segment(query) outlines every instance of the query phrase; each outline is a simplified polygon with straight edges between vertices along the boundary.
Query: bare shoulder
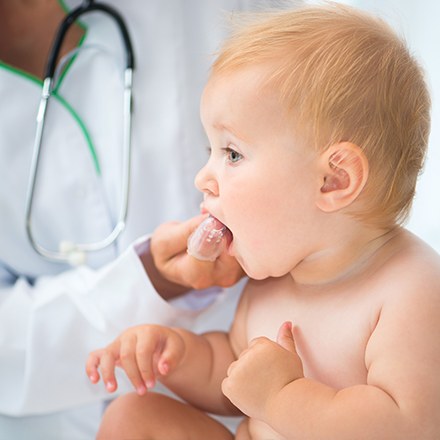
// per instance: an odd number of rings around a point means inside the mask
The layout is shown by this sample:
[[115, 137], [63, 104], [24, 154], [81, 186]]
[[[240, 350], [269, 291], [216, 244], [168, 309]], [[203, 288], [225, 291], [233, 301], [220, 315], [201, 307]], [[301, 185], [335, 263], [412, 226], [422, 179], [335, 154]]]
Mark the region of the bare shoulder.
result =
[[[419, 238], [407, 231], [403, 231], [394, 245], [392, 256], [384, 266], [382, 276], [377, 280], [381, 285], [376, 288], [382, 292], [381, 320], [412, 328], [413, 334], [431, 331], [436, 327], [440, 327], [440, 257], [437, 252]], [[390, 323], [390, 328], [394, 327]]]
[[407, 408], [414, 418], [420, 418], [420, 426], [428, 420], [437, 420], [440, 415], [440, 379], [438, 372], [440, 365], [440, 258], [437, 253], [422, 241], [410, 233], [405, 232], [399, 239], [392, 255], [384, 266], [384, 273], [380, 280], [383, 291], [381, 309], [377, 323], [368, 341], [365, 356], [365, 360], [368, 371], [368, 383], [384, 390], [402, 407]]
[[393, 256], [385, 266], [383, 280], [384, 298], [381, 314], [383, 318], [389, 314], [397, 319], [406, 319], [408, 326], [410, 321], [414, 322], [419, 329], [429, 324], [440, 325], [440, 256], [430, 246], [414, 235], [404, 230], [397, 242]]
[[426, 410], [427, 401], [434, 417], [440, 416], [440, 402], [438, 398], [440, 391], [440, 379], [438, 373], [440, 366], [440, 256], [422, 240], [403, 230], [401, 235], [394, 246], [392, 256], [383, 267], [383, 273], [378, 282], [382, 283], [382, 303], [378, 321], [368, 343], [365, 360], [369, 373], [368, 381], [387, 390], [397, 402], [411, 402], [411, 406]]
[[440, 255], [426, 243], [408, 231], [402, 230], [393, 246], [393, 250], [392, 257], [385, 267], [387, 271], [385, 278], [389, 278], [389, 284], [396, 283], [396, 288], [390, 289], [396, 292], [396, 296], [408, 296], [408, 300], [412, 297], [419, 300], [426, 296], [432, 298], [434, 296], [440, 296]]

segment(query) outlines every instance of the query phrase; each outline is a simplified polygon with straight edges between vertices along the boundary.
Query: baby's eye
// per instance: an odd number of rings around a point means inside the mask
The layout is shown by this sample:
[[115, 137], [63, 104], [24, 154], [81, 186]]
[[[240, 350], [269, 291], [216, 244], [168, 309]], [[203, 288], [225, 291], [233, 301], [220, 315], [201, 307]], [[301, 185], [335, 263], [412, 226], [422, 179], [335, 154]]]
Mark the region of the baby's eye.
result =
[[227, 147], [224, 149], [227, 157], [227, 160], [231, 163], [236, 163], [244, 157], [241, 154], [229, 147]]

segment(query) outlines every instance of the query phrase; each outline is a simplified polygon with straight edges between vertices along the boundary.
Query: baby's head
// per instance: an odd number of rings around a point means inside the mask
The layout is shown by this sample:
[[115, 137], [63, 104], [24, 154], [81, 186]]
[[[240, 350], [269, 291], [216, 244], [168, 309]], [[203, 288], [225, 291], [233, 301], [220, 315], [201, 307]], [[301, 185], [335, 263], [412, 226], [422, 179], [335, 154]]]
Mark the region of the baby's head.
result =
[[355, 203], [348, 207], [348, 212], [360, 219], [378, 226], [387, 228], [406, 219], [410, 209], [418, 176], [423, 165], [430, 125], [430, 99], [421, 69], [399, 37], [382, 21], [352, 8], [335, 4], [326, 4], [270, 14], [259, 17], [237, 30], [222, 48], [212, 70], [212, 78], [261, 65], [269, 67], [262, 81], [262, 87], [269, 87], [278, 96], [283, 114], [287, 115], [294, 131], [306, 147], [322, 151], [340, 143], [347, 142], [359, 147], [366, 160], [365, 181]]

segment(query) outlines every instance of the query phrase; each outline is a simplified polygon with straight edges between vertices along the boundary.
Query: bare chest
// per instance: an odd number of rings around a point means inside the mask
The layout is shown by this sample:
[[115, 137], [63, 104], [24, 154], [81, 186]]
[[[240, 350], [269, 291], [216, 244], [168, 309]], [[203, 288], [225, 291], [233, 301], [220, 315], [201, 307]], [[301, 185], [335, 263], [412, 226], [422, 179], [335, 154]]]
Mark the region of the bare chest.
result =
[[327, 294], [317, 295], [295, 295], [281, 290], [274, 295], [257, 297], [250, 301], [247, 332], [248, 336], [248, 343], [253, 337], [264, 336], [276, 341], [278, 329], [284, 321], [291, 321], [296, 328], [294, 334], [298, 353], [302, 360], [305, 376], [316, 380], [338, 389], [358, 384], [366, 383], [367, 371], [365, 364], [365, 352], [368, 340], [375, 325], [380, 308], [378, 303], [373, 300], [361, 291], [353, 293], [346, 292], [336, 295]]

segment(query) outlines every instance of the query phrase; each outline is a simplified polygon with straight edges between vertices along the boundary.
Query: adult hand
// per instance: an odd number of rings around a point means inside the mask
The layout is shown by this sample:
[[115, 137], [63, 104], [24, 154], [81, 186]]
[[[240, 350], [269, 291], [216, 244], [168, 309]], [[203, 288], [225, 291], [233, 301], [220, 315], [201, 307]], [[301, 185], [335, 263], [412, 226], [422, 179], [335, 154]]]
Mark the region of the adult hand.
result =
[[[230, 287], [245, 275], [237, 260], [226, 253], [226, 249], [214, 262], [198, 260], [187, 253], [187, 246], [188, 238], [201, 222], [208, 216], [200, 215], [184, 222], [171, 222], [163, 224], [155, 230], [151, 239], [150, 247], [151, 255], [155, 268], [162, 279], [179, 286], [183, 286], [187, 289], [203, 289], [213, 286]], [[166, 295], [161, 288], [163, 295], [168, 298], [173, 295]]]
[[284, 322], [278, 331], [277, 343], [265, 337], [254, 338], [249, 344], [248, 348], [241, 353], [238, 359], [230, 365], [227, 375], [222, 384], [222, 390], [226, 397], [247, 416], [264, 420], [265, 406], [274, 397], [288, 384], [300, 378], [304, 377], [302, 363], [300, 358], [296, 351], [291, 322]]

